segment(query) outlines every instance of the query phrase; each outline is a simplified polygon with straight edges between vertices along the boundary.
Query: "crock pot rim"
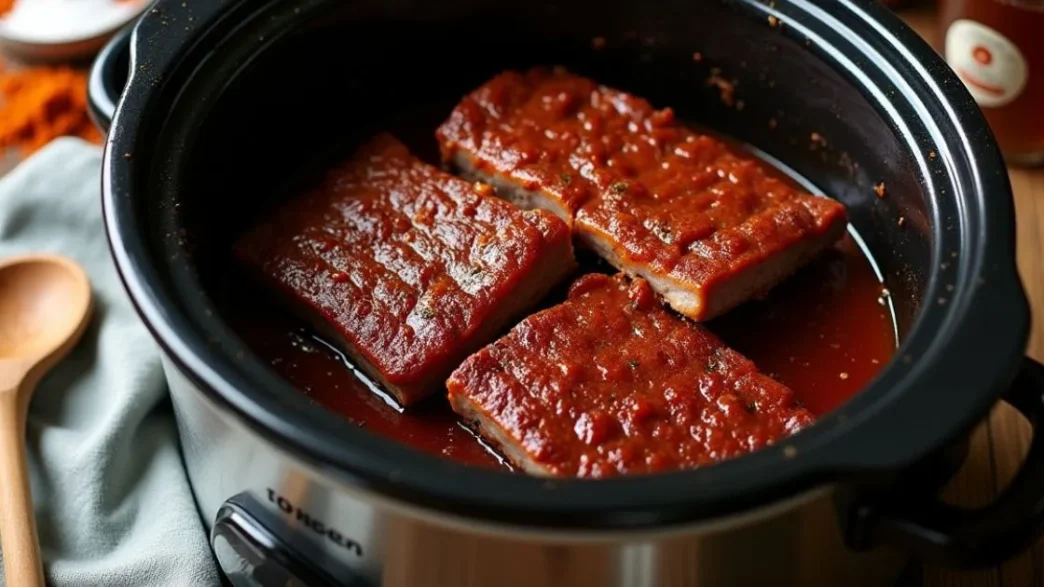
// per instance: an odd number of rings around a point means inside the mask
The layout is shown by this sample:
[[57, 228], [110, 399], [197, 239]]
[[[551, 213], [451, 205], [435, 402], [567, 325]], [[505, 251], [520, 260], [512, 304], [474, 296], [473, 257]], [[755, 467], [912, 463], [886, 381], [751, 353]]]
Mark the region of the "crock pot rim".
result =
[[[137, 26], [132, 41], [132, 63], [141, 63], [139, 54], [149, 53], [147, 70], [134, 69], [113, 121], [103, 163], [103, 200], [106, 228], [119, 273], [139, 314], [170, 359], [202, 390], [258, 433], [341, 480], [417, 504], [510, 523], [551, 527], [636, 528], [723, 516], [853, 474], [899, 468], [961, 435], [983, 416], [1017, 369], [1028, 335], [1028, 306], [1015, 269], [1012, 201], [1005, 167], [987, 126], [967, 92], [935, 53], [886, 9], [869, 0], [830, 0], [830, 18], [859, 33], [924, 77], [914, 80], [937, 90], [937, 96], [910, 97], [936, 115], [933, 124], [949, 123], [957, 132], [958, 145], [940, 145], [936, 164], [947, 166], [977, 203], [978, 223], [967, 228], [962, 244], [978, 234], [978, 249], [960, 252], [970, 266], [949, 307], [927, 307], [907, 339], [931, 341], [916, 362], [907, 354], [891, 364], [864, 392], [814, 426], [774, 447], [708, 468], [661, 475], [593, 481], [544, 479], [480, 470], [421, 454], [406, 447], [343, 424], [341, 420], [294, 394], [258, 395], [248, 390], [252, 382], [234, 369], [203, 340], [194, 335], [187, 319], [172, 312], [172, 299], [159, 288], [138, 227], [131, 194], [134, 166], [140, 164], [137, 133], [147, 105], [163, 87], [162, 81], [225, 14], [244, 0], [194, 8], [194, 25], [185, 30], [160, 24], [159, 17], [184, 10], [177, 0], [160, 0]], [[902, 456], [893, 451], [875, 451], [874, 441], [896, 433], [884, 421], [897, 405], [925, 407], [931, 403], [910, 401], [914, 388], [932, 379], [983, 386], [983, 390], [960, 406], [966, 413], [948, 415], [946, 435], [930, 425], [906, 435], [935, 436]], [[984, 329], [1013, 335], [981, 350], [973, 373], [942, 360], [939, 338], [966, 342]], [[830, 34], [815, 14], [823, 3], [794, 0], [770, 8], [750, 0], [734, 0], [754, 11], [774, 11], [790, 25]], [[957, 238], [935, 227], [937, 242], [945, 243]], [[942, 286], [932, 282], [925, 297], [932, 299]], [[998, 316], [990, 313], [999, 303], [1008, 310]], [[302, 11], [323, 0], [303, 0]], [[987, 275], [990, 288], [975, 283]]]

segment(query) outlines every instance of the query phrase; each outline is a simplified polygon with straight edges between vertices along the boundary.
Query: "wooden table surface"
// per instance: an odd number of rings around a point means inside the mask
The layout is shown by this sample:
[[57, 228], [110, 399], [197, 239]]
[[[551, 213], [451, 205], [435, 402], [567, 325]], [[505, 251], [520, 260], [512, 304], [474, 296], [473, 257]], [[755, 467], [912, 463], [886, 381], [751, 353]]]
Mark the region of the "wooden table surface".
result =
[[[948, 498], [955, 503], [971, 506], [986, 504], [1002, 490], [1018, 468], [1026, 451], [1030, 435], [1029, 425], [1010, 407], [1002, 405], [995, 408], [988, 421], [979, 428], [974, 437], [969, 461], [948, 489]], [[1040, 256], [1044, 243], [1044, 170], [1028, 170], [1011, 168], [1009, 172], [1014, 192], [1017, 214], [1017, 255], [1022, 280], [1030, 298], [1034, 313], [1028, 355], [1044, 360], [1044, 265]], [[1029, 551], [999, 568], [973, 572], [956, 572], [933, 568], [924, 569], [924, 587], [983, 587], [992, 586], [1015, 587], [1044, 587], [1044, 540]], [[933, 9], [929, 7], [912, 9], [900, 12], [906, 21], [937, 47], [937, 25]]]

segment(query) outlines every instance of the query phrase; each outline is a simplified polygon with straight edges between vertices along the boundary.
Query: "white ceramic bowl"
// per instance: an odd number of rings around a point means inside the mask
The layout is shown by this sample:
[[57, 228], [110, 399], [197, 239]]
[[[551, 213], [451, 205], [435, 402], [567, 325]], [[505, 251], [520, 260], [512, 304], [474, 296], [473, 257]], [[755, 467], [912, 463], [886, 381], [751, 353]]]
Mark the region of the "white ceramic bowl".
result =
[[16, 57], [33, 61], [69, 61], [88, 57], [96, 53], [113, 34], [141, 14], [151, 2], [146, 0], [16, 0], [12, 10], [0, 19], [0, 48]]

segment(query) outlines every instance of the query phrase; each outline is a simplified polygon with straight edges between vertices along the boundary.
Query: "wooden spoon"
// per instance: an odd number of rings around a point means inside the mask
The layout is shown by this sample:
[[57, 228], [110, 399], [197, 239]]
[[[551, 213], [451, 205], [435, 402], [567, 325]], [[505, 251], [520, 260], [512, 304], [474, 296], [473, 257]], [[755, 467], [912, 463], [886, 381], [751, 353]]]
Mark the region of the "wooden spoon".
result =
[[44, 585], [42, 568], [25, 456], [25, 429], [28, 405], [36, 385], [47, 371], [73, 348], [88, 324], [92, 306], [90, 284], [85, 272], [72, 260], [53, 255], [32, 255], [0, 260], [0, 536], [6, 585], [10, 587], [35, 587]]

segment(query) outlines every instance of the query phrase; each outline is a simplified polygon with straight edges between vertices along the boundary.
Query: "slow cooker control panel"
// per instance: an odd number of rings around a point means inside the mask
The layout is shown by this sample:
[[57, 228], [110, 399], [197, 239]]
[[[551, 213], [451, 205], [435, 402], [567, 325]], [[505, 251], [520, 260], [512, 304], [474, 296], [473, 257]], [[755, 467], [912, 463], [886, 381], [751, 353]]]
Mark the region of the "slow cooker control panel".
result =
[[211, 533], [211, 544], [216, 560], [229, 582], [235, 587], [331, 587], [344, 584], [334, 580], [305, 561], [303, 557], [256, 519], [249, 511], [249, 497], [237, 496], [225, 502], [215, 520]]

